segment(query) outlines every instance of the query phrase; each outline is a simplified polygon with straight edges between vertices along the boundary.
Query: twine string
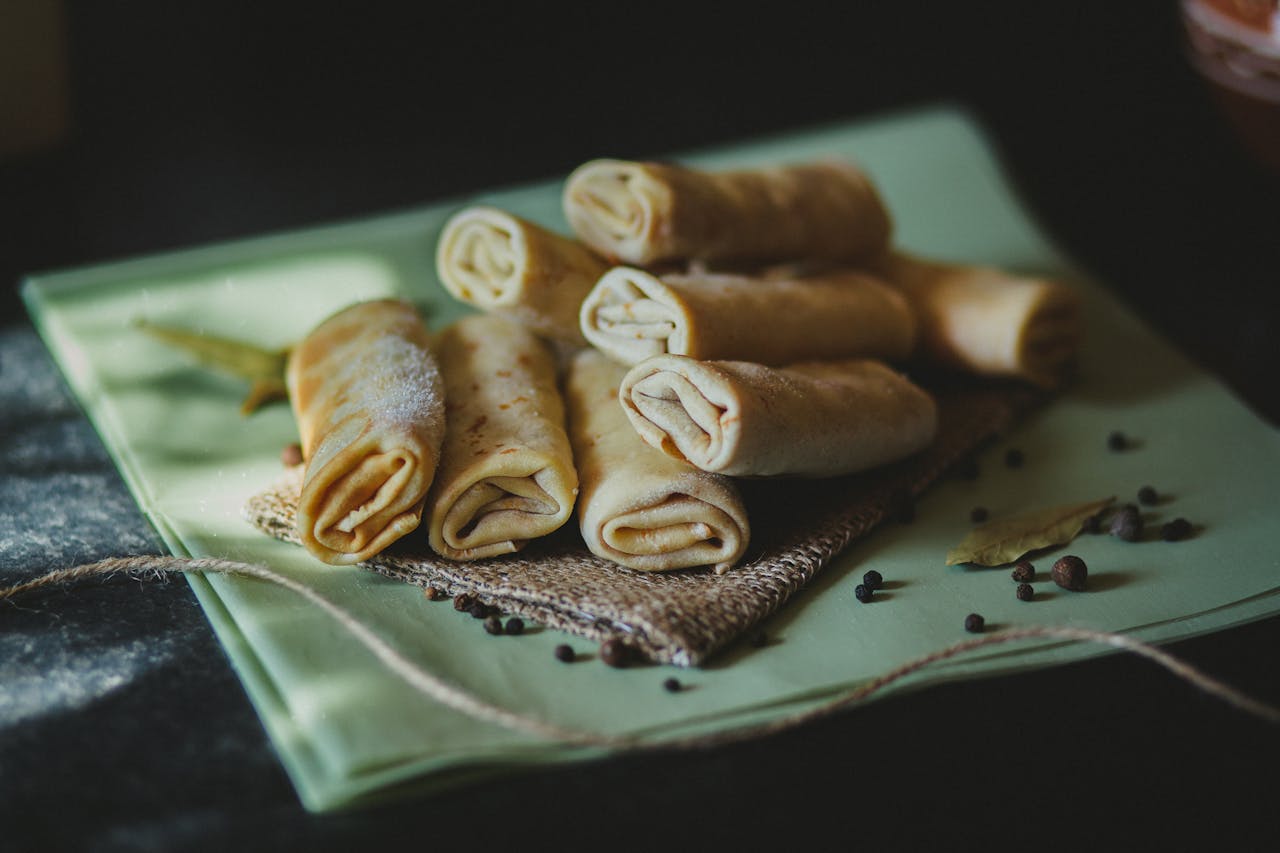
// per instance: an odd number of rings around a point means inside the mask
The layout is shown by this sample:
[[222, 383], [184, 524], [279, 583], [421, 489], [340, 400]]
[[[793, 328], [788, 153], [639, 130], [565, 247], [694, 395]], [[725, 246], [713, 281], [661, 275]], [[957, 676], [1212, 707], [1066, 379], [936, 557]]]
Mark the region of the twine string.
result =
[[260, 579], [292, 591], [325, 611], [380, 661], [419, 693], [466, 715], [513, 730], [572, 745], [638, 750], [708, 747], [779, 732], [831, 714], [864, 701], [924, 668], [978, 649], [1033, 638], [1048, 638], [1099, 643], [1141, 656], [1202, 691], [1262, 720], [1280, 724], [1280, 708], [1253, 698], [1152, 645], [1118, 633], [1070, 627], [1042, 625], [1005, 629], [953, 644], [908, 661], [808, 709], [765, 722], [721, 732], [655, 741], [628, 735], [615, 736], [566, 728], [497, 706], [443, 680], [408, 659], [355, 616], [307, 586], [258, 564], [211, 558], [185, 558], [162, 556], [139, 556], [108, 559], [53, 571], [26, 582], [0, 589], [0, 602], [31, 591], [97, 576], [125, 573], [135, 576], [161, 577], [170, 573], [193, 572], [236, 575]]

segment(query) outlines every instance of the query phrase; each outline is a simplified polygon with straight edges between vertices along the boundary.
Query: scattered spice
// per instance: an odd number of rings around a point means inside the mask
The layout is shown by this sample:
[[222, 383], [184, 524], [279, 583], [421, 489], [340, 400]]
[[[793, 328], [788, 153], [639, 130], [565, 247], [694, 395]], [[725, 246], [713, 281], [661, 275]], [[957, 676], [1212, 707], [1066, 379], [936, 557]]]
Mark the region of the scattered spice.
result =
[[974, 523], [980, 523], [984, 522], [988, 519], [989, 515], [988, 511], [985, 507], [977, 506], [970, 510], [970, 520]]
[[630, 660], [630, 649], [622, 640], [615, 638], [610, 638], [600, 645], [600, 656], [602, 661], [609, 666], [617, 668], [626, 666]]
[[680, 681], [672, 676], [663, 681], [663, 686], [666, 691], [673, 693], [678, 692], [682, 689], [682, 685]]
[[1107, 442], [1108, 448], [1113, 451], [1122, 451], [1127, 449], [1129, 445], [1128, 437], [1122, 431], [1113, 431], [1108, 435]]
[[1142, 516], [1137, 506], [1130, 504], [1126, 504], [1117, 511], [1110, 524], [1110, 533], [1123, 540], [1133, 542], [1141, 538], [1143, 526]]
[[453, 605], [455, 610], [461, 612], [469, 612], [470, 608], [478, 601], [474, 593], [469, 593], [463, 592], [453, 598]]
[[500, 635], [504, 632], [504, 627], [500, 618], [494, 614], [486, 617], [483, 624], [486, 632], [492, 635]]
[[855, 586], [854, 593], [858, 601], [865, 603], [871, 600], [873, 593], [873, 589], [865, 584], [859, 584]]
[[970, 633], [982, 633], [985, 627], [985, 619], [980, 614], [974, 613], [969, 613], [964, 620], [964, 630]]
[[1008, 468], [1021, 468], [1025, 460], [1024, 453], [1019, 449], [1015, 448], [1011, 448], [1006, 451], [1004, 458], [1005, 464]]
[[566, 644], [560, 644], [555, 647], [554, 654], [557, 660], [567, 663], [574, 661], [575, 657], [575, 653], [572, 647]]
[[295, 442], [287, 445], [282, 449], [281, 456], [281, 461], [284, 466], [291, 467], [301, 464], [304, 460], [300, 444]]
[[1030, 583], [1018, 583], [1016, 590], [1016, 596], [1019, 600], [1024, 602], [1033, 600], [1034, 596], [1034, 589]]
[[1017, 582], [1025, 584], [1034, 580], [1035, 574], [1035, 569], [1033, 564], [1028, 561], [1021, 561], [1015, 565], [1011, 575], [1012, 579]]
[[1191, 523], [1186, 518], [1178, 517], [1171, 521], [1164, 524], [1161, 529], [1161, 536], [1164, 541], [1178, 541], [1189, 537], [1193, 531]]
[[512, 617], [506, 622], [504, 630], [507, 635], [519, 635], [523, 633], [525, 626], [523, 620], [518, 617]]
[[487, 619], [491, 614], [491, 610], [487, 604], [477, 601], [468, 608], [467, 612], [475, 619]]
[[882, 586], [883, 580], [881, 573], [876, 570], [868, 570], [863, 577], [863, 584], [874, 591]]
[[1150, 506], [1158, 503], [1159, 497], [1155, 488], [1149, 485], [1145, 485], [1139, 489], [1137, 496], [1138, 500], [1141, 504]]
[[1059, 587], [1073, 591], [1083, 591], [1087, 585], [1087, 566], [1084, 560], [1074, 555], [1067, 555], [1058, 559], [1054, 564], [1051, 571], [1052, 578]]
[[424, 590], [424, 596], [431, 601], [437, 601], [442, 600], [448, 597], [442, 590], [434, 586], [427, 586]]

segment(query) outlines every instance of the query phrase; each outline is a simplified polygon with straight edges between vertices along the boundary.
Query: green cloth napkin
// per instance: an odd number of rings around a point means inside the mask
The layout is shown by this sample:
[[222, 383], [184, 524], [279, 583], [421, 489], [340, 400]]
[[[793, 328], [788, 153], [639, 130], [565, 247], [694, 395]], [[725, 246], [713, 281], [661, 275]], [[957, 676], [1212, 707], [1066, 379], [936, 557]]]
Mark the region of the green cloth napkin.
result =
[[[469, 617], [424, 599], [421, 590], [354, 568], [332, 568], [251, 528], [240, 516], [241, 504], [280, 473], [279, 450], [297, 437], [287, 406], [240, 416], [244, 384], [210, 372], [130, 326], [139, 317], [273, 346], [288, 345], [333, 311], [355, 300], [395, 294], [427, 302], [436, 327], [465, 311], [443, 292], [434, 273], [434, 247], [445, 218], [465, 204], [488, 202], [566, 233], [557, 180], [476, 195], [376, 218], [31, 278], [23, 288], [32, 316], [144, 511], [174, 553], [263, 562], [343, 605], [421, 667], [491, 703], [571, 727], [609, 734], [640, 733], [652, 738], [716, 731], [800, 710], [903, 662], [963, 639], [963, 616], [982, 612], [990, 626], [1057, 624], [1128, 633], [1154, 643], [1202, 633], [1280, 612], [1280, 554], [1271, 542], [1280, 470], [1280, 436], [1206, 374], [1152, 333], [1100, 287], [1082, 277], [1037, 229], [1016, 200], [975, 122], [955, 108], [932, 108], [672, 157], [708, 168], [851, 155], [871, 171], [894, 215], [900, 247], [939, 258], [986, 263], [1070, 280], [1085, 294], [1088, 329], [1079, 384], [983, 454], [978, 479], [940, 482], [918, 505], [915, 523], [886, 527], [854, 545], [768, 623], [769, 647], [730, 649], [701, 670], [674, 673], [691, 688], [672, 695], [661, 688], [669, 667], [608, 668], [586, 642], [536, 627], [522, 637], [490, 637]], [[404, 685], [322, 612], [284, 589], [238, 577], [190, 575], [190, 580], [308, 809], [325, 810], [525, 767], [601, 755], [511, 732], [438, 706]], [[970, 529], [969, 509], [980, 504], [996, 516], [1113, 495], [1130, 502], [1144, 483], [1168, 497], [1149, 511], [1161, 521], [1184, 515], [1200, 528], [1189, 541], [1128, 543], [1109, 536], [1087, 536], [1068, 548], [1091, 566], [1091, 591], [1071, 594], [1046, 582], [1050, 558], [1041, 562], [1036, 602], [1018, 602], [1007, 570], [944, 565], [945, 553]], [[1072, 661], [1106, 652], [1090, 643], [1030, 642], [984, 650], [917, 674], [893, 689]], [[872, 604], [857, 603], [852, 589], [873, 566], [891, 583]], [[1129, 452], [1109, 452], [1106, 438], [1115, 429], [1137, 439]], [[589, 659], [566, 666], [552, 649], [567, 640]], [[1014, 470], [1001, 463], [1009, 446], [1023, 450], [1026, 464]]]

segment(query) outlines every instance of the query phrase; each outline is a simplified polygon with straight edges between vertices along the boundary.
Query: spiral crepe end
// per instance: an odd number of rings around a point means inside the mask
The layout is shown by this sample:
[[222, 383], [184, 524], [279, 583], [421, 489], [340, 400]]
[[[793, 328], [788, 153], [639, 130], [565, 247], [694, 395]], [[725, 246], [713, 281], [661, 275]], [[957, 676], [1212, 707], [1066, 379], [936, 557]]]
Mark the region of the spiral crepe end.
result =
[[643, 164], [612, 160], [596, 160], [585, 164], [573, 172], [566, 183], [563, 199], [564, 212], [572, 229], [584, 243], [611, 260], [642, 265], [655, 260], [650, 244], [652, 236], [660, 230], [661, 209], [666, 190], [660, 183], [651, 179]]
[[1018, 340], [1016, 362], [1025, 378], [1044, 388], [1052, 389], [1060, 386], [1067, 380], [1075, 363], [1083, 333], [1082, 306], [1078, 294], [1066, 286], [1047, 281], [1035, 283], [1041, 290], [1029, 313]]
[[517, 303], [525, 253], [523, 227], [513, 216], [497, 209], [487, 208], [472, 208], [463, 211], [448, 221], [439, 239], [437, 249], [437, 273], [444, 287], [458, 300], [483, 309], [506, 308]]

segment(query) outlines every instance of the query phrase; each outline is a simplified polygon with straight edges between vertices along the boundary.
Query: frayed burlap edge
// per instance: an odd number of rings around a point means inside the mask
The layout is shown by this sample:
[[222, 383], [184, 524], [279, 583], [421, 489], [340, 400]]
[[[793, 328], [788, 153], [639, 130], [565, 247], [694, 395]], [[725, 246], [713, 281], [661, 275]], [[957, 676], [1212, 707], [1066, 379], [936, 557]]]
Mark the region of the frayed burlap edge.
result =
[[[431, 552], [421, 530], [362, 566], [378, 573], [423, 587], [433, 586], [452, 596], [467, 592], [500, 611], [598, 642], [617, 637], [650, 661], [695, 667], [775, 612], [843, 549], [887, 519], [899, 516], [931, 483], [986, 442], [999, 435], [1042, 397], [1022, 386], [997, 386], [953, 390], [940, 394], [940, 435], [930, 448], [911, 459], [871, 474], [820, 480], [741, 481], [753, 527], [753, 544], [744, 562], [722, 576], [703, 568], [653, 574], [633, 571], [589, 554], [575, 529], [564, 529], [516, 554], [470, 562], [447, 561]], [[245, 503], [244, 517], [268, 535], [298, 544], [294, 524], [302, 472], [299, 466]]]

